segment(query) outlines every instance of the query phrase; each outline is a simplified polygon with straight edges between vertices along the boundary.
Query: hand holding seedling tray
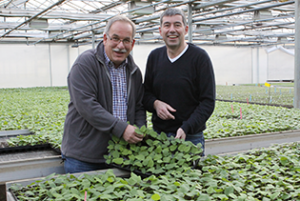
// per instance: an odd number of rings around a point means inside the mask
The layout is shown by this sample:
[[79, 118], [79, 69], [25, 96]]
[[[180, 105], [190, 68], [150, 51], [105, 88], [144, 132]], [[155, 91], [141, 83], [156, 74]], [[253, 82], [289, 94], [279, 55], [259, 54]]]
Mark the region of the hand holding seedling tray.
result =
[[108, 150], [109, 154], [105, 156], [107, 164], [123, 169], [125, 169], [145, 176], [165, 174], [170, 171], [180, 171], [182, 172], [193, 167], [196, 161], [200, 159], [202, 152], [202, 145], [199, 143], [196, 147], [193, 143], [172, 137], [168, 138], [165, 133], [158, 134], [152, 130], [144, 126], [139, 129], [136, 129], [136, 133], [146, 136], [142, 139], [144, 140], [136, 144], [130, 144], [123, 139], [113, 136], [109, 143]]

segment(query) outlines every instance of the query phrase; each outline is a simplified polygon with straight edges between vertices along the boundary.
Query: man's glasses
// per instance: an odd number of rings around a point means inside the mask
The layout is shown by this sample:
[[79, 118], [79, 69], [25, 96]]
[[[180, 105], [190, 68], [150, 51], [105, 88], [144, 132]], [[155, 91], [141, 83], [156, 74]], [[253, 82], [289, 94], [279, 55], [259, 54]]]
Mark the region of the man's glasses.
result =
[[126, 46], [127, 44], [127, 46], [131, 44], [133, 41], [127, 38], [122, 40], [118, 37], [115, 36], [111, 38], [107, 33], [108, 38], [114, 42], [115, 44], [119, 44], [120, 42], [124, 42], [122, 43]]

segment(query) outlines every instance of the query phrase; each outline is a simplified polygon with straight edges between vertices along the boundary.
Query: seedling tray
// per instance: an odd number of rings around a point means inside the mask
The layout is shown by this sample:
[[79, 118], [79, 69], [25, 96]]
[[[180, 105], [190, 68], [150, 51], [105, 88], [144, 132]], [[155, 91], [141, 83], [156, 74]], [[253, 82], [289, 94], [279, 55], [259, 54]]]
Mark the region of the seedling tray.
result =
[[[110, 164], [106, 163], [106, 164], [108, 167], [117, 168], [121, 170], [124, 170], [130, 172], [134, 172], [136, 174], [142, 177], [142, 178], [146, 178], [153, 175], [157, 176], [162, 175], [165, 173], [157, 174], [149, 172], [144, 173], [139, 170], [135, 168], [133, 171], [132, 171], [131, 168], [130, 164], [129, 166], [123, 166], [113, 163]], [[195, 160], [197, 161], [193, 161], [193, 165], [192, 165], [191, 169], [197, 169], [197, 165], [198, 165], [200, 159]]]
[[[11, 199], [7, 201], [17, 201], [19, 200], [16, 195], [14, 190], [11, 189], [12, 186], [15, 185], [19, 186], [20, 191], [23, 187], [29, 186], [27, 185], [32, 185], [34, 182], [35, 184], [40, 183], [36, 181], [41, 181], [45, 182], [47, 180], [46, 178], [48, 177], [48, 179], [63, 176], [64, 175], [59, 175], [57, 174], [53, 176], [49, 175], [46, 177], [36, 178], [35, 178], [24, 180], [7, 182], [6, 185], [6, 192], [11, 195], [10, 196]], [[84, 172], [77, 173], [71, 174], [74, 176], [78, 178], [80, 178], [84, 176], [84, 174], [93, 176], [91, 175], [105, 174], [106, 171], [111, 170], [112, 170], [115, 176], [125, 178], [129, 178], [130, 174], [129, 172], [114, 168], [112, 169], [105, 169], [101, 170]], [[62, 182], [64, 181], [63, 179]]]
[[14, 191], [13, 191], [10, 189], [8, 190], [13, 200], [14, 201], [19, 201], [17, 197], [15, 195]]
[[23, 152], [31, 151], [42, 150], [46, 150], [53, 149], [56, 153], [60, 154], [60, 149], [51, 147], [51, 144], [39, 144], [41, 145], [26, 146], [10, 147], [0, 148], [0, 154], [12, 153]]
[[143, 173], [140, 171], [136, 169], [135, 169], [132, 171], [131, 171], [130, 167], [132, 166], [126, 166], [126, 167], [115, 164], [111, 163], [113, 164], [108, 164], [106, 163], [108, 167], [117, 168], [121, 170], [128, 171], [128, 172], [133, 172], [138, 175], [142, 177], [143, 179], [148, 177], [152, 175], [158, 176], [161, 174], [157, 174], [146, 172], [148, 173]]
[[61, 151], [60, 148], [54, 148], [51, 144], [51, 149], [59, 155], [61, 155]]

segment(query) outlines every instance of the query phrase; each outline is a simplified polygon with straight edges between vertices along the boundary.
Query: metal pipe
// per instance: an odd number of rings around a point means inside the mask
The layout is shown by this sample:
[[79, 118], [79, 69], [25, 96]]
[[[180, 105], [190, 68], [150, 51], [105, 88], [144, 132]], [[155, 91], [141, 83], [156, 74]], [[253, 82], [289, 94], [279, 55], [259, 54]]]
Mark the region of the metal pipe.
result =
[[295, 60], [294, 69], [294, 108], [300, 108], [300, 0], [296, 0], [295, 11], [295, 47], [294, 62]]
[[257, 48], [257, 84], [259, 84], [259, 45]]
[[67, 48], [67, 64], [68, 74], [69, 72], [71, 67], [70, 66], [70, 45], [67, 44], [66, 46]]
[[[44, 38], [33, 43], [32, 45], [34, 45], [46, 39], [51, 39], [56, 38], [56, 37], [64, 34], [68, 32], [75, 31], [79, 29], [85, 28], [91, 26], [91, 27], [95, 25], [100, 24], [100, 23], [108, 21], [109, 19], [115, 16], [115, 15], [112, 15], [112, 16], [106, 18], [90, 24], [79, 27], [78, 27], [75, 29], [71, 29], [67, 31], [61, 33], [48, 38]], [[163, 4], [169, 2], [169, 0], [162, 0], [162, 1], [155, 3], [153, 3], [150, 5], [145, 6], [121, 12], [117, 14], [116, 15], [130, 13], [131, 12], [154, 6], [161, 4]], [[189, 0], [191, 1], [187, 1], [170, 6], [170, 7], [174, 7], [185, 4], [190, 3], [195, 1], [197, 0]], [[96, 29], [98, 29], [103, 27], [106, 25], [100, 25], [102, 26], [92, 28], [92, 29], [87, 30], [79, 32], [78, 34], [85, 32], [92, 31], [93, 31]], [[64, 38], [63, 36], [62, 38]]]
[[198, 19], [194, 19], [193, 22], [196, 22], [209, 20], [219, 18], [226, 17], [234, 15], [243, 14], [243, 13], [252, 12], [258, 10], [267, 9], [275, 7], [283, 6], [285, 5], [292, 4], [295, 2], [293, 1], [288, 1], [286, 2], [275, 4], [268, 6], [260, 8], [256, 8], [243, 11], [235, 12], [227, 14], [216, 16], [206, 18]]
[[51, 55], [51, 44], [48, 44], [48, 48], [49, 58], [49, 67], [50, 75], [49, 73], [50, 79], [50, 85], [52, 88], [52, 65], [51, 58], [52, 60]]
[[188, 40], [191, 44], [193, 41], [193, 37], [192, 32], [193, 34], [192, 21], [192, 6], [190, 2], [188, 5], [188, 28], [189, 26], [188, 31]]
[[95, 32], [93, 30], [92, 35], [92, 49], [95, 49]]
[[32, 20], [33, 19], [46, 12], [56, 6], [59, 5], [65, 1], [66, 0], [60, 0], [54, 4], [50, 6], [44, 10], [31, 17], [15, 27], [11, 29], [2, 35], [0, 38], [3, 38], [4, 37], [13, 31], [26, 24]]
[[211, 14], [219, 12], [223, 12], [236, 9], [238, 8], [249, 7], [251, 6], [265, 3], [271, 2], [274, 0], [268, 0], [264, 1], [260, 1], [253, 3], [242, 5], [229, 8], [217, 10], [203, 13], [195, 15], [193, 16], [196, 17], [201, 16], [209, 14]]

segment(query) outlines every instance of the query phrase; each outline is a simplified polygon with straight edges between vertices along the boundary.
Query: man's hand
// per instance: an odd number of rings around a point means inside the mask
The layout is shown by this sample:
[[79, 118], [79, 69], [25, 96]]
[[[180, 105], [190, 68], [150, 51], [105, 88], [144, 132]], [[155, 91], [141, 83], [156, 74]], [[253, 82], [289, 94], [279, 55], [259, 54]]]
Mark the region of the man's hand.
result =
[[136, 127], [132, 126], [133, 125], [128, 125], [125, 130], [123, 134], [123, 137], [126, 142], [131, 143], [137, 143], [143, 140], [143, 135], [137, 134], [135, 131]]
[[171, 106], [164, 102], [157, 100], [154, 103], [154, 109], [155, 109], [158, 116], [160, 118], [163, 120], [175, 119], [175, 117], [169, 112], [176, 112], [176, 109], [172, 108]]
[[177, 131], [175, 138], [181, 139], [185, 140], [186, 139], [186, 135], [183, 129], [181, 128], [180, 127]]

